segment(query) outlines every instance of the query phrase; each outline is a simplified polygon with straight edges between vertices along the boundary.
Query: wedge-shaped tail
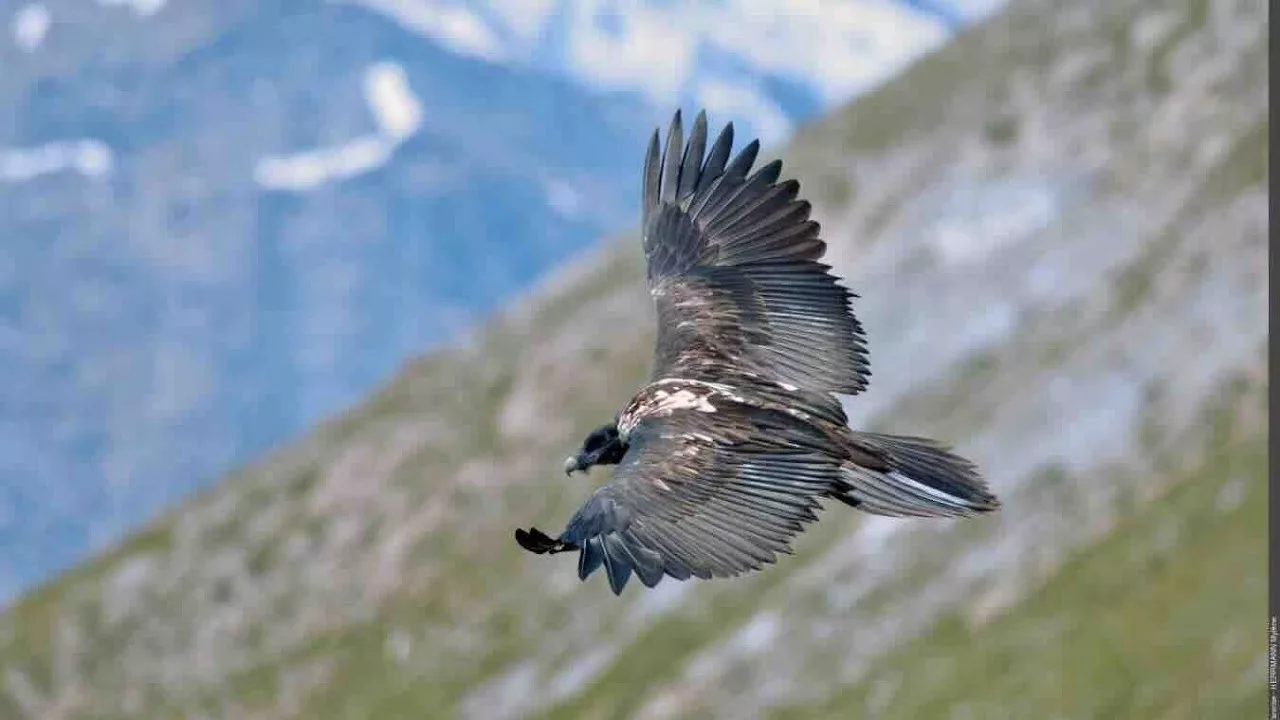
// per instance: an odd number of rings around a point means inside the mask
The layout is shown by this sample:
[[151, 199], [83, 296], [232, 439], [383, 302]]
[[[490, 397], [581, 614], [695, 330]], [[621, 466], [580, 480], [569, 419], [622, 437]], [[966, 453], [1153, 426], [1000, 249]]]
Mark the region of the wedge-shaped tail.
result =
[[865, 512], [898, 517], [963, 517], [996, 510], [1001, 506], [971, 462], [950, 452], [949, 448], [931, 439], [852, 431], [851, 442], [858, 452], [881, 459], [886, 467], [874, 469], [850, 462], [842, 468], [843, 492], [837, 498]]

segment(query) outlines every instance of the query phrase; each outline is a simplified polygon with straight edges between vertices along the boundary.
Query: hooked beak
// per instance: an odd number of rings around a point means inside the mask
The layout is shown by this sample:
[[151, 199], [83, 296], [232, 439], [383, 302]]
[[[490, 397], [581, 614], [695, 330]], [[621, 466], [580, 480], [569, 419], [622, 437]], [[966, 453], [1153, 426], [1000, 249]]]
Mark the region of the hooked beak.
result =
[[566, 476], [570, 476], [577, 471], [583, 471], [586, 469], [581, 461], [581, 456], [571, 456], [565, 459], [564, 468]]

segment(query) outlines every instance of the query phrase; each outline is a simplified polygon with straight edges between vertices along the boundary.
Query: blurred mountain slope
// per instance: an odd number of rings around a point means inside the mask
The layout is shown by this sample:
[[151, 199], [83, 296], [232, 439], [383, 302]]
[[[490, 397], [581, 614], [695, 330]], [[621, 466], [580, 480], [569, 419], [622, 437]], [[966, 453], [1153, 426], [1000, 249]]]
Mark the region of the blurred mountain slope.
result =
[[1266, 378], [1266, 7], [1260, 2], [1019, 1], [871, 95], [800, 131], [782, 154], [803, 182], [871, 337], [872, 389], [848, 404], [855, 425], [946, 438], [980, 463], [1006, 504], [998, 516], [952, 523], [882, 520], [831, 508], [779, 565], [733, 582], [673, 583], [613, 598], [601, 580], [579, 584], [572, 563], [527, 556], [510, 539], [516, 525], [557, 526], [605, 476], [564, 480], [557, 461], [622, 404], [647, 372], [653, 328], [635, 239], [612, 243], [569, 266], [458, 347], [409, 364], [375, 396], [173, 512], [125, 544], [25, 598], [0, 620], [0, 715], [20, 717], [643, 717], [1071, 717], [1251, 717], [1262, 710], [1267, 665], [1262, 637]]
[[0, 41], [0, 105], [16, 109], [0, 119], [0, 363], [10, 370], [0, 397], [0, 506], [0, 600], [78, 559], [240, 463], [355, 401], [386, 378], [404, 358], [451, 337], [492, 311], [493, 304], [630, 218], [635, 158], [617, 150], [648, 129], [643, 102], [631, 95], [590, 92], [565, 79], [455, 55], [370, 12], [326, 3], [183, 2], [141, 18], [128, 7], [48, 2], [48, 36], [28, 53]]

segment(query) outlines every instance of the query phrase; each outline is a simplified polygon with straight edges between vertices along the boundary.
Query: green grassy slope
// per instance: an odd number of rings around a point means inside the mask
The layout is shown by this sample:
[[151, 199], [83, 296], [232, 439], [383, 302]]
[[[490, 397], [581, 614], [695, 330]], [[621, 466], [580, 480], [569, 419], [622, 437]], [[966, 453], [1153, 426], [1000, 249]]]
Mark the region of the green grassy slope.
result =
[[601, 578], [579, 584], [570, 559], [527, 556], [510, 537], [515, 526], [558, 527], [606, 474], [564, 479], [558, 462], [592, 428], [610, 418], [647, 374], [653, 331], [636, 242], [606, 243], [458, 346], [409, 364], [366, 402], [229, 478], [111, 551], [24, 598], [0, 617], [0, 717], [173, 718], [849, 717], [1032, 718], [1253, 717], [1262, 705], [1266, 288], [1265, 8], [1261, 3], [1014, 0], [1013, 6], [875, 92], [802, 130], [781, 153], [814, 202], [834, 264], [861, 296], [855, 308], [871, 332], [872, 390], [848, 403], [857, 425], [948, 439], [981, 465], [1006, 504], [999, 515], [961, 522], [889, 522], [831, 507], [777, 566], [740, 580], [633, 587], [614, 599]]

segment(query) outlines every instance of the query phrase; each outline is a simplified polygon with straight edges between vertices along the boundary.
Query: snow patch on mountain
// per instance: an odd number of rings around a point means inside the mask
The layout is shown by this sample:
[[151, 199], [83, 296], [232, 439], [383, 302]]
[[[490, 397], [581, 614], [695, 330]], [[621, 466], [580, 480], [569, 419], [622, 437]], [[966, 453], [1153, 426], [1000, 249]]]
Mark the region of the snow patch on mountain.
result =
[[372, 65], [367, 69], [363, 81], [365, 98], [372, 116], [378, 127], [377, 132], [360, 136], [341, 144], [282, 156], [268, 156], [258, 162], [254, 171], [255, 180], [262, 186], [273, 189], [293, 191], [305, 191], [329, 182], [339, 181], [362, 175], [382, 166], [391, 158], [398, 146], [418, 130], [422, 122], [422, 104], [410, 88], [404, 69], [394, 62], [384, 61]]
[[40, 176], [68, 170], [77, 172], [86, 177], [95, 178], [111, 173], [114, 161], [114, 155], [110, 147], [100, 140], [87, 138], [51, 142], [32, 147], [0, 148], [0, 182], [23, 182]]
[[471, 3], [443, 0], [334, 0], [358, 5], [391, 18], [406, 28], [440, 42], [455, 51], [506, 64], [529, 66], [560, 73], [598, 89], [636, 92], [663, 109], [689, 102], [742, 120], [747, 129], [769, 143], [785, 136], [797, 114], [768, 84], [770, 80], [786, 81], [807, 90], [825, 106], [846, 100], [888, 78], [916, 56], [935, 47], [949, 36], [951, 28], [937, 13], [892, 0], [858, 0], [840, 4], [790, 0], [763, 13], [759, 3], [740, 0], [692, 5], [625, 0], [496, 1]]
[[127, 7], [133, 10], [138, 16], [145, 17], [149, 17], [154, 15], [161, 11], [167, 4], [167, 0], [99, 0], [100, 4], [109, 7]]
[[406, 139], [420, 128], [422, 121], [422, 106], [409, 85], [404, 69], [396, 63], [384, 61], [373, 65], [367, 70], [364, 79], [364, 89], [366, 101], [381, 132], [390, 138], [399, 141]]
[[47, 8], [41, 3], [29, 3], [18, 10], [15, 14], [12, 21], [12, 30], [15, 44], [23, 51], [30, 52], [39, 47], [45, 38], [51, 23], [51, 15]]
[[502, 59], [504, 52], [502, 40], [480, 14], [460, 3], [454, 2], [437, 2], [433, 0], [330, 0], [337, 3], [359, 5], [388, 17], [409, 31], [433, 39], [452, 51], [460, 54], [493, 61]]
[[298, 191], [308, 190], [329, 182], [344, 180], [364, 174], [386, 163], [395, 147], [393, 141], [378, 135], [370, 135], [357, 138], [342, 144], [284, 156], [268, 156], [259, 161], [254, 171], [255, 180], [263, 186], [272, 189]]

